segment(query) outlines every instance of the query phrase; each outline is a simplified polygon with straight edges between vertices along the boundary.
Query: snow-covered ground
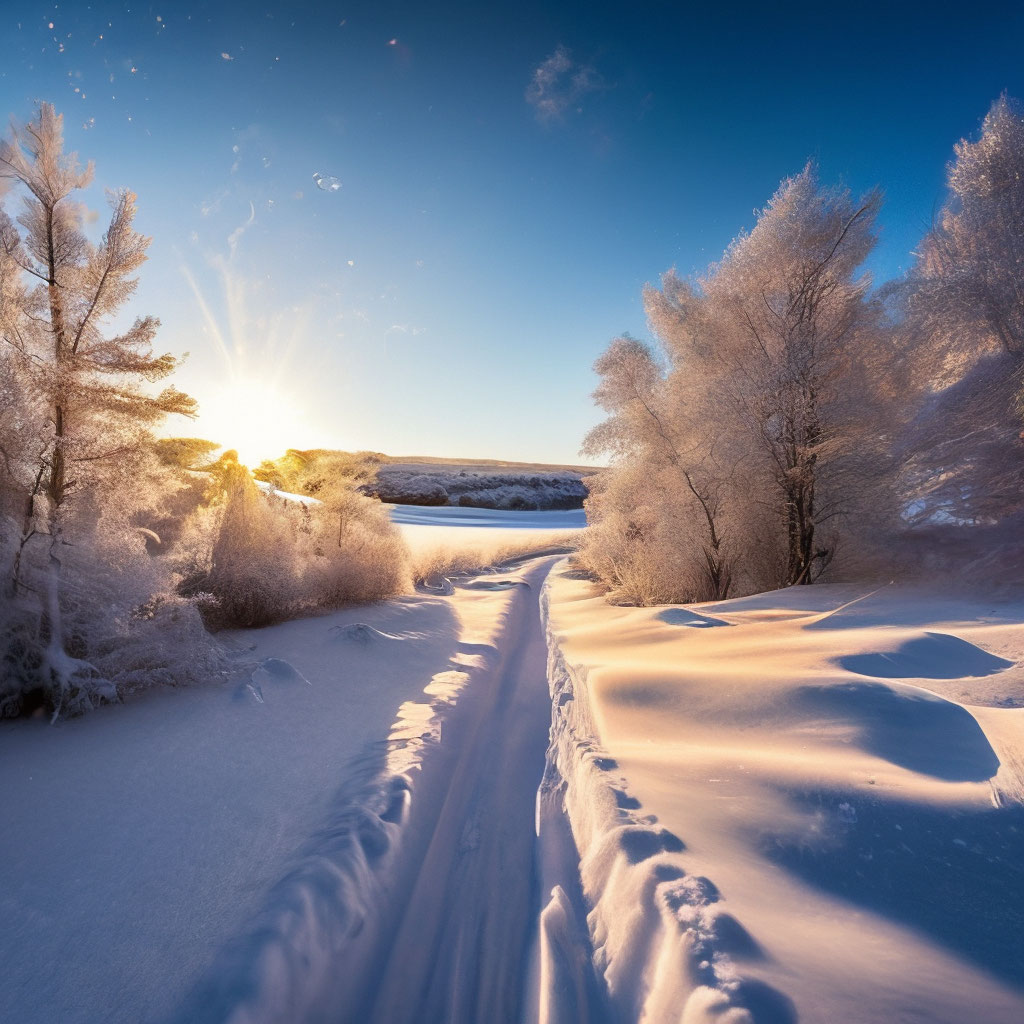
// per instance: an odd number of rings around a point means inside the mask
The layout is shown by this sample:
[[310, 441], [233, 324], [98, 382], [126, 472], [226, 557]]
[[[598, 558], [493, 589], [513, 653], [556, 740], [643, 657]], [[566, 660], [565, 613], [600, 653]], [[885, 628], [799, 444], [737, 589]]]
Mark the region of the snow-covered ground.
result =
[[[375, 773], [387, 754], [386, 742], [403, 703], [418, 700], [431, 676], [450, 670], [462, 633], [450, 600], [416, 597], [234, 636], [249, 659], [278, 658], [253, 674], [227, 685], [157, 692], [51, 727], [43, 721], [4, 723], [0, 736], [0, 861], [4, 868], [0, 894], [0, 1018], [14, 1022], [152, 1021], [171, 1013], [229, 940], [246, 931], [274, 886], [294, 868], [297, 853], [349, 799], [349, 790]], [[377, 631], [364, 639], [346, 629], [358, 621]]]
[[543, 530], [560, 531], [580, 529], [586, 526], [585, 513], [583, 509], [544, 511], [512, 511], [491, 509], [444, 506], [425, 506], [393, 505], [391, 515], [393, 522], [403, 526], [457, 527], [475, 529], [498, 529], [516, 534], [523, 530]]
[[[203, 688], [157, 692], [52, 727], [39, 720], [0, 723], [0, 1019], [26, 1024], [70, 1022], [445, 1024], [878, 1024], [1020, 1024], [1024, 1010], [1024, 603], [993, 604], [904, 589], [815, 586], [695, 608], [613, 608], [550, 554], [493, 572], [455, 577], [445, 595], [427, 593], [227, 637], [237, 656], [237, 679]], [[402, 524], [403, 531], [435, 530], [446, 545], [475, 543], [475, 529], [507, 541], [520, 527], [517, 513], [488, 513], [512, 526]]]
[[587, 526], [584, 510], [532, 511], [514, 511], [443, 506], [422, 506], [392, 505], [391, 520], [399, 525], [408, 544], [414, 553], [435, 546], [475, 546], [485, 550], [503, 545], [549, 540], [555, 542]]
[[995, 604], [897, 588], [814, 586], [688, 609], [611, 608], [588, 583], [561, 572], [549, 583], [550, 674], [555, 707], [552, 759], [542, 799], [556, 851], [564, 846], [563, 806], [580, 852], [582, 893], [572, 898], [573, 872], [557, 862], [547, 878], [542, 942], [555, 955], [544, 990], [555, 1020], [574, 1019], [588, 980], [570, 950], [589, 938], [616, 1020], [874, 1024], [892, 1022], [1018, 1024], [1024, 1013], [1024, 603]]
[[[524, 563], [519, 572], [458, 579], [447, 596], [421, 595], [228, 636], [240, 668], [231, 684], [145, 694], [125, 704], [51, 726], [40, 720], [2, 723], [0, 730], [0, 864], [0, 1018], [24, 1024], [137, 1021], [478, 1020], [489, 1005], [505, 1020], [517, 1015], [535, 901], [532, 869], [535, 794], [542, 774], [549, 716], [537, 595], [555, 556]], [[463, 544], [466, 533], [448, 527], [448, 543]]]

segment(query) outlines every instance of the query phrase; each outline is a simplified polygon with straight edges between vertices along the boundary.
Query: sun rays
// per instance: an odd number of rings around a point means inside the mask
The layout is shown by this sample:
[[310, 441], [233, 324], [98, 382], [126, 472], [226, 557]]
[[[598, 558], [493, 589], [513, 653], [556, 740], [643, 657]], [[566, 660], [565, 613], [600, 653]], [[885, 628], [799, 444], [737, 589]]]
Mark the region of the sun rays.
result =
[[[217, 255], [207, 261], [214, 272], [206, 278], [217, 285], [216, 295], [207, 297], [188, 265], [180, 267], [197, 304], [205, 339], [210, 342], [220, 358], [220, 372], [192, 387], [201, 405], [195, 429], [201, 434], [238, 453], [241, 461], [253, 467], [261, 460], [279, 455], [287, 448], [313, 443], [314, 431], [308, 420], [305, 405], [289, 385], [292, 357], [310, 319], [307, 310], [296, 305], [269, 315], [260, 313], [259, 291], [262, 283], [249, 280], [232, 266], [232, 259]], [[237, 243], [237, 230], [231, 240]]]

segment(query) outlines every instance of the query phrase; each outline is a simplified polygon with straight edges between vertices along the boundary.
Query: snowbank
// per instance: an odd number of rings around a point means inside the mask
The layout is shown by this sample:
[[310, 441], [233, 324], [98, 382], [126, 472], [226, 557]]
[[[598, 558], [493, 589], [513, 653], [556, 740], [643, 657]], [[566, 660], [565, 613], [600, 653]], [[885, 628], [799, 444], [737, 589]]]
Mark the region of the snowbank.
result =
[[[912, 1019], [947, 1024], [974, 1019], [1011, 1024], [1024, 1018], [1024, 785], [1024, 604], [987, 605], [905, 590], [814, 586], [688, 609], [610, 607], [588, 584], [563, 571], [550, 579], [545, 601], [554, 714], [549, 766], [542, 797], [541, 844], [563, 852], [548, 856], [542, 929], [551, 967], [542, 991], [540, 1020], [562, 1020], [588, 999], [586, 967], [569, 953], [581, 932], [589, 941], [614, 1021], [851, 1024]], [[572, 829], [569, 850], [557, 817], [563, 807]], [[578, 854], [577, 895], [572, 894], [574, 854]]]

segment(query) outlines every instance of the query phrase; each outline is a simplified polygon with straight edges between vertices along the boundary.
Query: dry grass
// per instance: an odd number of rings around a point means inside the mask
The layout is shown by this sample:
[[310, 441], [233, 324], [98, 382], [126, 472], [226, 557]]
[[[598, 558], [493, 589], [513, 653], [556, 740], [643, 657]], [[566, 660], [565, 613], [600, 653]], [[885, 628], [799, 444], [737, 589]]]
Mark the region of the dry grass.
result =
[[501, 569], [528, 558], [552, 554], [569, 553], [577, 549], [580, 531], [568, 531], [553, 535], [548, 533], [534, 540], [509, 541], [453, 547], [444, 545], [438, 545], [415, 552], [412, 557], [412, 578], [416, 585], [435, 585], [446, 577], [475, 574], [490, 569]]

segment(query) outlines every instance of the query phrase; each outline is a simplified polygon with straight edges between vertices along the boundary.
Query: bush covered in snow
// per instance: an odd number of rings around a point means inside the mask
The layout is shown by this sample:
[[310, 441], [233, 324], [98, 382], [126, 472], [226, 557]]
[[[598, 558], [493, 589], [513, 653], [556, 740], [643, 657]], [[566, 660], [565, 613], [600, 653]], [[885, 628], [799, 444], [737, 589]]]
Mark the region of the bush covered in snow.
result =
[[181, 593], [197, 599], [207, 622], [215, 628], [261, 626], [303, 614], [352, 602], [379, 600], [409, 589], [406, 548], [382, 505], [341, 484], [323, 486], [317, 503], [303, 504], [259, 491], [247, 469], [229, 454], [225, 458], [221, 496], [195, 513], [183, 545]]
[[[146, 545], [161, 546], [157, 533], [134, 525], [142, 513], [138, 506], [115, 503], [98, 488], [78, 502], [65, 516], [64, 529], [69, 541], [63, 546], [59, 577], [49, 562], [49, 551], [42, 544], [25, 544], [19, 572], [26, 585], [8, 594], [0, 607], [0, 718], [40, 711], [72, 715], [154, 685], [182, 685], [217, 678], [226, 665], [221, 647], [206, 631], [195, 603], [175, 593], [173, 567], [167, 555], [151, 555]], [[7, 588], [20, 546], [21, 530], [16, 520], [5, 516], [0, 523], [0, 570]], [[160, 476], [148, 480], [151, 496], [159, 492]], [[171, 497], [175, 489], [170, 485], [164, 492]]]

